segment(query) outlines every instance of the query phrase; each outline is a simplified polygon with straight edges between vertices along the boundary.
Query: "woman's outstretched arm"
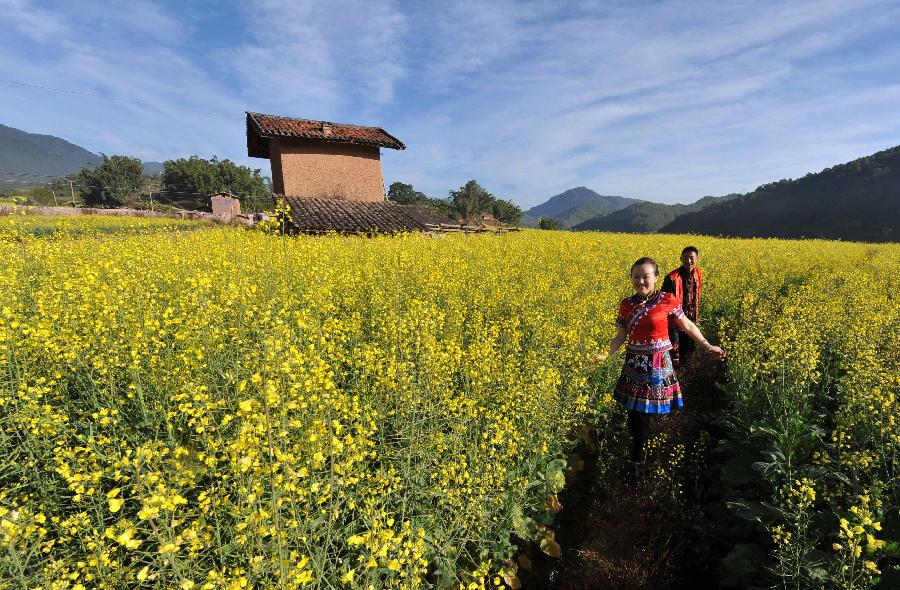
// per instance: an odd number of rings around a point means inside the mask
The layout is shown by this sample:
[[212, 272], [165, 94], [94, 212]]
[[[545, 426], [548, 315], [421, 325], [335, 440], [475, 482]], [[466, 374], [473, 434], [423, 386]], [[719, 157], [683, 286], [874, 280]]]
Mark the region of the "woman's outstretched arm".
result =
[[725, 359], [725, 352], [722, 348], [710, 344], [702, 334], [697, 326], [689, 319], [683, 315], [674, 321], [679, 329], [687, 334], [704, 350], [714, 355], [720, 359]]
[[627, 336], [627, 333], [625, 328], [621, 326], [617, 326], [617, 332], [613, 339], [610, 342], [608, 351], [594, 354], [589, 357], [589, 360], [594, 363], [600, 363], [607, 359], [610, 356], [615, 353], [625, 340]]
[[627, 332], [625, 326], [617, 326], [617, 331], [615, 336], [610, 342], [608, 356], [613, 355], [621, 346], [625, 341], [627, 337]]

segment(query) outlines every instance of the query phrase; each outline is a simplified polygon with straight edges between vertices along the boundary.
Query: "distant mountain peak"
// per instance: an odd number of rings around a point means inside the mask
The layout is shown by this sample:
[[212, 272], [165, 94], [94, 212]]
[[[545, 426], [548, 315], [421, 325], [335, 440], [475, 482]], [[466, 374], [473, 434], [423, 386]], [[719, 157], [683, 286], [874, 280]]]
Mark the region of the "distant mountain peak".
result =
[[[23, 186], [21, 180], [26, 179], [39, 182], [55, 177], [62, 177], [79, 171], [83, 168], [93, 168], [102, 161], [100, 156], [66, 140], [52, 135], [32, 133], [0, 124], [0, 185]], [[144, 174], [149, 175], [162, 173], [163, 164], [159, 162], [143, 162]]]
[[523, 224], [535, 226], [541, 217], [552, 217], [558, 219], [563, 227], [570, 227], [584, 220], [599, 214], [618, 210], [641, 201], [634, 199], [618, 196], [602, 195], [585, 186], [578, 186], [551, 197], [543, 203], [527, 210]]

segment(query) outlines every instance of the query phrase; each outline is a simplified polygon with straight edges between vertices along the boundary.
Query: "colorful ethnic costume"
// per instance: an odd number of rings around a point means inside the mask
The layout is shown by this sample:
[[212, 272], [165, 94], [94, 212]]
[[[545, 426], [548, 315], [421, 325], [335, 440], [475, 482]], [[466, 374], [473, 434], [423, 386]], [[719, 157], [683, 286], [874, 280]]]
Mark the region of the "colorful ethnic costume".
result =
[[673, 294], [663, 292], [655, 292], [645, 300], [636, 294], [621, 301], [616, 324], [625, 327], [628, 333], [624, 366], [615, 388], [614, 397], [629, 410], [646, 414], [663, 414], [682, 406], [681, 390], [674, 371], [669, 351], [672, 347], [668, 331], [669, 321], [679, 319], [684, 313], [680, 303]]
[[[699, 318], [699, 309], [703, 278], [701, 269], [697, 266], [690, 271], [681, 266], [665, 276], [662, 288], [664, 292], [672, 293], [681, 305], [686, 317], [696, 324]], [[672, 343], [672, 357], [676, 367], [687, 359], [695, 349], [695, 345], [692, 339], [685, 333], [677, 329], [674, 325], [670, 324], [669, 331], [669, 337]]]

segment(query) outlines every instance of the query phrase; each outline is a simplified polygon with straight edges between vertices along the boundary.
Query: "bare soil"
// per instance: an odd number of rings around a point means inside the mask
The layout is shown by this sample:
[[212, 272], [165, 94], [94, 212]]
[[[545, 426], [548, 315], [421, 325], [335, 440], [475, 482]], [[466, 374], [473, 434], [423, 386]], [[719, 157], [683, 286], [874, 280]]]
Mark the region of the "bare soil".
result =
[[531, 548], [529, 554], [532, 570], [519, 569], [520, 578], [525, 589], [544, 588], [558, 590], [620, 589], [697, 590], [716, 587], [714, 571], [721, 552], [714, 522], [706, 515], [706, 507], [716, 503], [716, 468], [710, 464], [709, 453], [716, 435], [708, 420], [724, 406], [715, 383], [721, 366], [701, 353], [695, 353], [679, 376], [684, 391], [685, 409], [654, 419], [651, 428], [651, 442], [644, 474], [636, 484], [628, 486], [622, 473], [628, 440], [623, 411], [621, 430], [596, 434], [598, 447], [610, 450], [622, 459], [609, 462], [609, 452], [593, 457], [585, 456], [586, 468], [559, 498], [564, 508], [557, 514], [556, 537], [562, 548], [562, 556], [554, 560]]

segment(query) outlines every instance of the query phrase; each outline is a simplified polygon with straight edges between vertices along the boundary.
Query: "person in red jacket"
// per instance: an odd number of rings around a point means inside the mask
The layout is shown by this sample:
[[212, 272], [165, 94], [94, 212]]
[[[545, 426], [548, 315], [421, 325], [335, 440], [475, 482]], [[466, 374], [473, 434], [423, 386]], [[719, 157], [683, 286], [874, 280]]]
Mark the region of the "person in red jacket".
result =
[[[673, 294], [680, 303], [684, 313], [690, 321], [697, 325], [699, 318], [699, 309], [703, 279], [702, 272], [699, 266], [699, 252], [695, 246], [686, 246], [681, 253], [681, 266], [671, 272], [665, 277], [661, 290]], [[685, 362], [695, 349], [693, 340], [684, 332], [678, 329], [674, 323], [670, 321], [669, 330], [669, 337], [673, 345], [672, 356], [673, 362], [676, 368]]]

